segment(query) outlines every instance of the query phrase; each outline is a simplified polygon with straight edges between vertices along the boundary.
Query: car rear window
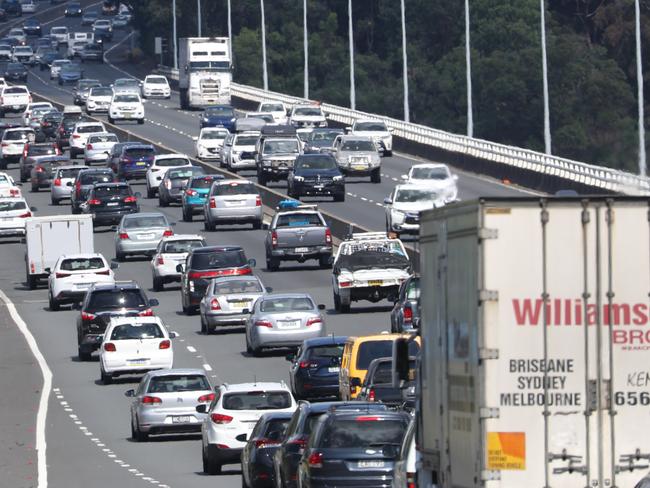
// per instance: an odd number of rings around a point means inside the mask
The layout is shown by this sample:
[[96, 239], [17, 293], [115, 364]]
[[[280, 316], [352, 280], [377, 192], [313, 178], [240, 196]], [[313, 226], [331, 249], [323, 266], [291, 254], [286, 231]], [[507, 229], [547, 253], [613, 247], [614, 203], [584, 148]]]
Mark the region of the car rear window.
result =
[[71, 179], [75, 178], [78, 173], [79, 173], [80, 169], [74, 168], [66, 168], [64, 169], [59, 169], [58, 173], [58, 177], [63, 179], [68, 178], [66, 179]]
[[118, 95], [115, 95], [113, 99], [114, 102], [123, 103], [136, 103], [140, 101], [140, 99], [138, 95], [130, 94], [122, 94]]
[[75, 258], [65, 259], [61, 262], [60, 269], [66, 271], [72, 271], [91, 270], [100, 269], [106, 267], [106, 265], [103, 259], [98, 257], [93, 257], [91, 258]]
[[188, 165], [191, 163], [187, 159], [183, 158], [166, 158], [164, 159], [160, 159], [156, 160], [155, 165], [161, 167], [166, 167], [181, 166]]
[[130, 196], [131, 192], [130, 187], [121, 185], [122, 186], [102, 186], [94, 188], [94, 193], [95, 197], [99, 197], [124, 196]]
[[254, 146], [258, 140], [258, 136], [240, 136], [235, 139], [234, 144], [234, 145], [241, 146]]
[[183, 169], [172, 169], [168, 170], [167, 176], [172, 180], [177, 179], [187, 179], [195, 175], [204, 173], [203, 169], [199, 167], [187, 167]]
[[214, 269], [244, 266], [247, 262], [244, 251], [242, 250], [230, 250], [226, 251], [217, 251], [209, 253], [197, 253], [192, 255], [191, 268], [197, 270]]
[[420, 294], [419, 281], [413, 280], [409, 282], [408, 287], [406, 291], [406, 296], [408, 300], [418, 300], [420, 296]]
[[28, 92], [25, 88], [17, 87], [10, 87], [4, 89], [3, 94], [27, 94]]
[[153, 148], [125, 148], [125, 155], [132, 158], [151, 157], [153, 156], [155, 152]]
[[341, 358], [342, 356], [344, 345], [343, 344], [339, 345], [327, 345], [312, 347], [309, 348], [306, 354], [306, 359], [322, 359]]
[[87, 310], [91, 312], [95, 312], [111, 310], [115, 310], [123, 308], [144, 308], [148, 305], [142, 292], [140, 289], [110, 289], [106, 290], [97, 290], [92, 293], [88, 305]]
[[100, 183], [109, 182], [113, 181], [114, 178], [112, 173], [90, 173], [82, 174], [80, 180], [82, 185], [88, 185], [92, 184], [96, 182]]
[[302, 311], [307, 311], [312, 310], [315, 308], [311, 299], [307, 297], [289, 297], [285, 298], [278, 298], [264, 299], [259, 307], [262, 312], [277, 312]]
[[86, 126], [82, 126], [78, 127], [76, 131], [79, 133], [86, 133], [101, 132], [105, 129], [102, 126], [98, 125], [90, 125]]
[[268, 421], [265, 427], [263, 435], [266, 439], [277, 441], [279, 441], [283, 438], [290, 419], [273, 419]]
[[167, 227], [169, 224], [164, 216], [160, 215], [161, 216], [137, 216], [124, 219], [123, 223], [123, 227], [126, 229], [138, 228], [161, 227]]
[[191, 188], [195, 188], [200, 189], [210, 188], [215, 178], [211, 177], [206, 177], [204, 178], [194, 178], [191, 183]]
[[29, 138], [34, 136], [34, 132], [30, 130], [16, 130], [14, 131], [6, 131], [4, 134], [4, 140], [16, 141], [19, 140], [25, 140]]
[[116, 135], [112, 134], [110, 135], [90, 136], [88, 140], [89, 143], [100, 143], [113, 142], [117, 143], [118, 139]]
[[225, 410], [262, 410], [285, 409], [291, 407], [291, 402], [290, 393], [286, 391], [251, 391], [249, 392], [226, 393], [223, 397], [222, 405]]
[[155, 376], [151, 378], [148, 389], [149, 393], [181, 392], [192, 391], [200, 391], [211, 390], [210, 384], [205, 376], [197, 374], [174, 374], [176, 375]]
[[290, 214], [283, 214], [277, 217], [276, 228], [287, 227], [299, 227], [318, 226], [322, 226], [323, 224], [318, 214], [314, 213], [294, 213]]
[[215, 185], [212, 191], [212, 195], [217, 196], [240, 195], [254, 194], [258, 194], [256, 187], [250, 183], [245, 183], [231, 182], [233, 183], [221, 184]]
[[[391, 340], [369, 340], [361, 343], [358, 349], [356, 365], [356, 369], [362, 370], [366, 370], [372, 360], [383, 357], [392, 357], [393, 341]], [[419, 345], [416, 341], [409, 342], [409, 355], [416, 356], [419, 351]]]
[[163, 246], [162, 252], [167, 253], [186, 253], [190, 251], [195, 248], [202, 247], [205, 245], [204, 241], [196, 239], [188, 239], [186, 240], [179, 240], [167, 241]]
[[12, 211], [17, 210], [22, 210], [27, 208], [25, 201], [11, 201], [5, 200], [0, 202], [0, 212]]
[[49, 155], [56, 154], [56, 150], [51, 144], [46, 146], [29, 146], [28, 151], [28, 155], [30, 156]]
[[92, 88], [90, 92], [90, 96], [112, 96], [113, 92], [111, 88], [105, 87], [94, 87], [96, 88]]
[[215, 282], [213, 290], [213, 293], [219, 295], [223, 295], [243, 293], [260, 293], [263, 291], [259, 281], [252, 279], [242, 279], [240, 280], [232, 280], [221, 282]]
[[[373, 375], [371, 379], [372, 384], [392, 384], [392, 361], [386, 361], [380, 363], [375, 370]], [[415, 377], [415, 360], [409, 360], [409, 369], [410, 373], [409, 376], [413, 378]]]
[[160, 327], [157, 323], [139, 323], [137, 324], [124, 324], [116, 326], [111, 333], [111, 340], [130, 340], [149, 339], [164, 338], [164, 334]]
[[369, 415], [365, 415], [350, 419], [338, 419], [325, 427], [321, 439], [319, 447], [332, 448], [360, 448], [381, 447], [387, 444], [401, 445], [407, 426], [406, 420], [390, 419], [383, 419], [377, 416]]

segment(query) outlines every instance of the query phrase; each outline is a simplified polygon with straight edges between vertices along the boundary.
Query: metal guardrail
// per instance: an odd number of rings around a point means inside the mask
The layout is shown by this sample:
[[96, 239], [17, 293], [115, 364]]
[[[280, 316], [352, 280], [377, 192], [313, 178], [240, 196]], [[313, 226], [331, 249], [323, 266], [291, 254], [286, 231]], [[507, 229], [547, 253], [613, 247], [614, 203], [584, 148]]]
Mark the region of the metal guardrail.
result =
[[[323, 103], [321, 105], [328, 119], [349, 126], [357, 119], [371, 119], [384, 121], [396, 137], [424, 145], [485, 160], [523, 170], [567, 180], [604, 191], [629, 195], [650, 195], [650, 178], [639, 176], [614, 169], [548, 155], [530, 150], [450, 133], [425, 126], [354, 110], [344, 107]], [[278, 100], [288, 104], [310, 102], [304, 99], [240, 84], [233, 83], [231, 89], [232, 96], [256, 102], [268, 100]], [[173, 80], [178, 80], [178, 70], [164, 66], [159, 66], [157, 71]]]

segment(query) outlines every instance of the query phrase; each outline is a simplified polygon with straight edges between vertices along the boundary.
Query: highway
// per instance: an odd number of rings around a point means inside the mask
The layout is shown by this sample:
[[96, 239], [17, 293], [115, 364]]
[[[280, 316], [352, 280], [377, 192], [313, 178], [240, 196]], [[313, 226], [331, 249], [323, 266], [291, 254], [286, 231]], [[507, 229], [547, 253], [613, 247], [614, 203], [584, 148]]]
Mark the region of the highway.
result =
[[[239, 466], [226, 466], [221, 477], [204, 476], [201, 469], [200, 436], [154, 438], [146, 444], [137, 444], [130, 439], [128, 400], [122, 393], [137, 384], [138, 378], [118, 378], [110, 387], [99, 383], [99, 366], [97, 362], [81, 363], [77, 361], [75, 322], [78, 312], [68, 309], [51, 313], [47, 307], [47, 289], [29, 291], [25, 285], [24, 244], [15, 239], [0, 241], [0, 287], [13, 303], [35, 337], [53, 374], [53, 387], [47, 424], [49, 483], [52, 487], [92, 486], [96, 488], [150, 486], [189, 487], [240, 486]], [[257, 380], [288, 380], [288, 364], [284, 358], [287, 351], [281, 350], [254, 359], [246, 354], [242, 329], [227, 330], [210, 336], [200, 335], [198, 316], [186, 317], [181, 311], [179, 287], [170, 285], [161, 293], [153, 293], [149, 261], [130, 259], [116, 271], [119, 280], [137, 280], [161, 305], [154, 310], [180, 337], [174, 340], [175, 367], [203, 367], [208, 371], [214, 384], [245, 382]], [[328, 332], [349, 335], [367, 334], [389, 329], [389, 305], [353, 305], [351, 315], [339, 315], [333, 311], [330, 271], [309, 265], [287, 264], [275, 273], [267, 272], [264, 266], [263, 230], [253, 232], [247, 228], [234, 227], [205, 234], [209, 244], [243, 245], [248, 256], [257, 260], [256, 274], [276, 291], [308, 291], [318, 303], [327, 304], [326, 321]], [[399, 178], [415, 161], [402, 155], [383, 159], [383, 183], [374, 186], [365, 180], [349, 181], [347, 202], [343, 203], [322, 203], [322, 207], [334, 214], [377, 230], [384, 229], [383, 201]], [[192, 136], [198, 133], [198, 113], [178, 110], [178, 96], [170, 100], [146, 102], [147, 120], [144, 126], [121, 124], [135, 136], [163, 144], [171, 149], [193, 155]], [[462, 173], [459, 180], [460, 198], [469, 199], [484, 195], [516, 195], [522, 192], [482, 177]], [[71, 87], [61, 87], [50, 82], [46, 72], [31, 70], [28, 86], [34, 92], [64, 103], [71, 103]], [[157, 208], [157, 201], [141, 198], [141, 211], [162, 211], [176, 224], [176, 234], [202, 232], [202, 222], [182, 223], [179, 207]], [[51, 206], [48, 192], [29, 193], [26, 186], [22, 188], [30, 204], [38, 208], [37, 215], [69, 213], [69, 206]], [[107, 83], [125, 74], [107, 64], [85, 64], [85, 76]], [[109, 259], [114, 257], [114, 235], [108, 229], [95, 233], [95, 249]], [[62, 20], [49, 25], [67, 25], [79, 31], [79, 20]], [[18, 181], [17, 165], [11, 165], [9, 173]], [[144, 184], [139, 182], [133, 188], [145, 195]], [[116, 34], [114, 45], [126, 34]], [[119, 48], [107, 55], [119, 54]]]

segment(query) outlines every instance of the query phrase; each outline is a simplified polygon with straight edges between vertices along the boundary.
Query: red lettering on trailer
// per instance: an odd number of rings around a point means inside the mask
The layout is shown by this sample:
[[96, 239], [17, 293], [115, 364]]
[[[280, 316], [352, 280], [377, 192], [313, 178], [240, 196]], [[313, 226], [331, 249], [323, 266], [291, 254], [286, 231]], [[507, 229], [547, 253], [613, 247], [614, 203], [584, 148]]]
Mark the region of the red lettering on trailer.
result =
[[595, 303], [584, 304], [582, 299], [555, 299], [549, 300], [545, 303], [541, 298], [537, 299], [512, 299], [515, 322], [518, 326], [537, 326], [545, 323], [549, 326], [575, 326], [594, 325], [600, 322], [604, 325], [623, 326], [648, 326], [650, 319], [648, 303], [620, 303], [604, 304], [600, 309]]

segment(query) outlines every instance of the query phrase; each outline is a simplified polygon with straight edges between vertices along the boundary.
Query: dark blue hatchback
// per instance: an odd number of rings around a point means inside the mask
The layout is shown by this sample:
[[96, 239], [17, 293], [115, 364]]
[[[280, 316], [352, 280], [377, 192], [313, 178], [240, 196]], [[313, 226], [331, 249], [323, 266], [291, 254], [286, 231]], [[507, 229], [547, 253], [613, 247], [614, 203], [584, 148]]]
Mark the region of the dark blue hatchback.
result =
[[118, 160], [117, 169], [117, 175], [119, 179], [125, 180], [145, 178], [147, 170], [153, 163], [155, 154], [155, 150], [152, 145], [144, 144], [134, 144], [123, 147], [122, 152]]
[[234, 131], [236, 116], [233, 107], [229, 105], [216, 105], [212, 106], [206, 107], [200, 119], [200, 128], [209, 127], [224, 127], [231, 132]]

